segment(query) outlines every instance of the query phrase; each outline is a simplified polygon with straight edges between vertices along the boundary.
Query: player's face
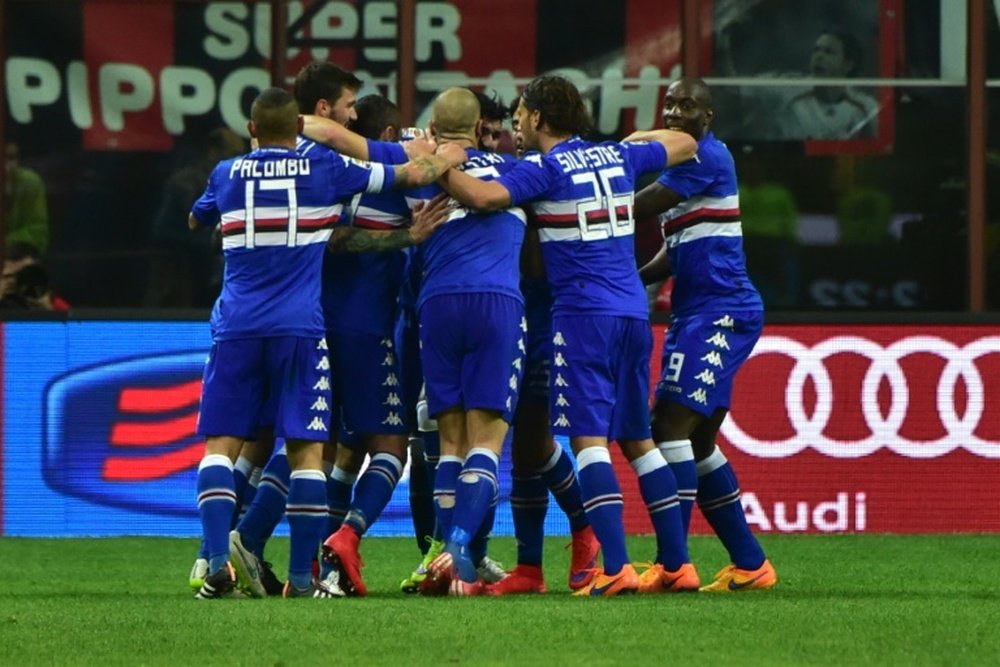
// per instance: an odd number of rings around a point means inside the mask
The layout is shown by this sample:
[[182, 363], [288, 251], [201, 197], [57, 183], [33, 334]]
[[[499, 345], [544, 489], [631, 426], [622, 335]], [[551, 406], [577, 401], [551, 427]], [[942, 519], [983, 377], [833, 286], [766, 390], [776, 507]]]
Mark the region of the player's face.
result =
[[523, 150], [536, 150], [540, 148], [538, 140], [538, 134], [533, 124], [533, 117], [537, 116], [527, 108], [522, 97], [519, 102], [515, 115], [518, 131], [521, 136]]
[[356, 91], [344, 87], [338, 99], [329, 105], [326, 117], [336, 121], [346, 126], [358, 118], [355, 107], [357, 99]]
[[662, 119], [664, 128], [686, 132], [698, 141], [703, 137], [711, 117], [709, 112], [697, 100], [691, 87], [682, 82], [675, 82], [669, 86], [663, 101]]
[[844, 77], [849, 75], [852, 63], [846, 57], [843, 44], [835, 35], [824, 34], [820, 36], [815, 43], [810, 59], [810, 72], [817, 77]]
[[516, 114], [512, 120], [512, 135], [516, 158], [522, 158], [524, 151], [524, 145], [523, 136], [520, 131], [519, 123]]
[[483, 119], [479, 140], [480, 148], [485, 151], [494, 152], [498, 150], [499, 145], [502, 134], [502, 121]]

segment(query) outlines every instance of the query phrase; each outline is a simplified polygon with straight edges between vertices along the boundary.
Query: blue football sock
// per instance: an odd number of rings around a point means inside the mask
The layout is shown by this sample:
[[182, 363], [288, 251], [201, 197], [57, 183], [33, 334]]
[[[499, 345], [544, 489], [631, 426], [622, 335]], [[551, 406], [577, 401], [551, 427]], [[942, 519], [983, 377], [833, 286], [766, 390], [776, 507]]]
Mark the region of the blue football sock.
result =
[[357, 474], [346, 471], [334, 465], [326, 482], [326, 495], [329, 515], [326, 530], [326, 535], [331, 535], [339, 529], [343, 522], [350, 506], [353, 487], [358, 478]]
[[[456, 546], [463, 551], [467, 552], [473, 565], [476, 561], [470, 545], [476, 535], [480, 535], [486, 517], [496, 498], [498, 488], [497, 475], [499, 462], [496, 454], [489, 449], [481, 448], [473, 448], [469, 453], [456, 483], [454, 516], [452, 528], [449, 534], [446, 548], [453, 551]], [[461, 564], [456, 563], [461, 578], [470, 583], [475, 581], [477, 576], [474, 569], [469, 570]], [[481, 542], [479, 558], [485, 555], [485, 535]]]
[[488, 543], [494, 525], [497, 505], [498, 501], [498, 494], [494, 494], [479, 529], [472, 539], [469, 544], [469, 550], [470, 556], [473, 562], [477, 567], [481, 564], [488, 554]]
[[657, 541], [657, 549], [656, 562], [663, 564], [668, 571], [675, 571], [690, 560], [687, 552], [686, 537], [681, 516], [676, 484], [670, 468], [658, 449], [653, 449], [630, 463], [637, 474], [641, 494], [653, 525]]
[[540, 470], [540, 474], [559, 505], [568, 518], [571, 530], [575, 532], [587, 527], [589, 523], [583, 505], [579, 481], [570, 456], [558, 443], [554, 443], [554, 449], [553, 454]]
[[234, 512], [231, 523], [231, 529], [235, 527], [239, 520], [241, 511], [243, 507], [243, 498], [249, 482], [249, 477], [253, 470], [253, 466], [251, 462], [243, 456], [239, 456], [234, 466], [233, 474], [234, 480], [234, 489], [237, 500], [237, 506]]
[[697, 502], [703, 514], [729, 553], [731, 561], [740, 569], [755, 570], [763, 564], [765, 556], [759, 543], [749, 528], [740, 500], [741, 492], [734, 471], [721, 451], [717, 446], [710, 456], [697, 463], [698, 476], [698, 487]]
[[243, 518], [252, 503], [258, 489], [262, 471], [261, 467], [254, 467], [251, 472], [247, 485], [240, 499], [239, 504], [237, 525]]
[[209, 561], [209, 572], [214, 573], [223, 567], [228, 559], [229, 550], [228, 539], [232, 518], [236, 505], [236, 496], [234, 488], [233, 463], [226, 455], [210, 454], [204, 457], [199, 465], [197, 479], [197, 502], [202, 528], [202, 533]]
[[291, 473], [286, 510], [290, 534], [289, 579], [295, 587], [302, 589], [309, 586], [312, 575], [312, 562], [316, 558], [327, 520], [326, 491], [326, 476], [321, 469], [314, 470], [298, 470]]
[[698, 488], [698, 473], [690, 440], [676, 440], [657, 443], [657, 447], [673, 472], [677, 486], [681, 513], [685, 534], [689, 532], [691, 516]]
[[265, 544], [281, 520], [285, 513], [291, 471], [287, 460], [286, 450], [283, 445], [272, 457], [263, 470], [256, 494], [252, 503], [236, 528], [240, 533], [244, 546], [262, 559]]
[[433, 536], [435, 522], [433, 502], [433, 488], [429, 479], [425, 462], [422, 441], [418, 438], [411, 438], [409, 447], [410, 457], [409, 480], [409, 501], [414, 533], [420, 553], [425, 554], [429, 546], [429, 541]]
[[[455, 509], [452, 529], [449, 535], [449, 541], [455, 541], [467, 547], [472, 536], [478, 533], [480, 528], [498, 489], [497, 477], [499, 461], [496, 453], [484, 448], [473, 448], [469, 453], [456, 483], [455, 500]], [[464, 536], [457, 539], [452, 538], [457, 534]]]
[[458, 456], [444, 455], [440, 458], [435, 480], [434, 501], [437, 524], [436, 531], [443, 536], [447, 536], [451, 531], [455, 502], [455, 489], [458, 476], [463, 464], [462, 460]]
[[609, 575], [617, 574], [625, 564], [630, 562], [626, 546], [623, 522], [623, 500], [620, 488], [611, 463], [610, 453], [606, 447], [596, 446], [584, 449], [577, 454], [579, 469], [579, 478], [584, 508], [591, 526], [601, 545], [603, 556], [605, 573]]
[[388, 503], [397, 485], [402, 472], [403, 462], [393, 454], [381, 451], [372, 456], [369, 465], [358, 481], [353, 502], [343, 522], [352, 527], [359, 535], [363, 535], [378, 518]]
[[549, 502], [548, 486], [540, 476], [527, 476], [513, 475], [510, 502], [517, 548], [517, 564], [541, 566], [543, 553], [544, 531], [544, 522]]

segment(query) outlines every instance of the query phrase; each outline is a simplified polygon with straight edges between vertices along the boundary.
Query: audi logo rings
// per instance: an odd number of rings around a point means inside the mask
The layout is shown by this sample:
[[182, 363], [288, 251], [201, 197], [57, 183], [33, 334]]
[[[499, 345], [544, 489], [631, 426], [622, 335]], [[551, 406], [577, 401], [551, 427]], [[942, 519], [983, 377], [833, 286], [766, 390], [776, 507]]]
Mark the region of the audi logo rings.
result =
[[[810, 447], [832, 458], [857, 458], [869, 455], [884, 447], [902, 456], [922, 459], [938, 457], [960, 448], [985, 458], [1000, 458], [1000, 441], [981, 438], [974, 433], [986, 413], [996, 419], [1000, 404], [997, 400], [987, 411], [983, 378], [974, 361], [982, 357], [1000, 353], [1000, 336], [985, 336], [961, 346], [936, 336], [908, 336], [885, 346], [863, 337], [846, 335], [832, 337], [810, 346], [785, 336], [762, 336], [750, 357], [773, 354], [789, 357], [794, 361], [785, 389], [784, 404], [794, 435], [780, 440], [759, 439], [748, 433], [731, 413], [721, 428], [721, 433], [732, 445], [754, 457], [781, 458], [794, 455]], [[831, 356], [845, 353], [865, 357], [871, 362], [864, 375], [860, 392], [860, 411], [871, 435], [861, 440], [835, 440], [825, 435], [833, 409], [834, 389], [825, 361]], [[909, 407], [911, 389], [899, 360], [914, 354], [932, 354], [946, 361], [936, 386], [936, 407], [946, 434], [936, 439], [914, 440], [902, 435], [901, 428]], [[811, 415], [807, 413], [804, 390], [808, 379], [812, 381], [817, 396]], [[967, 397], [963, 414], [959, 414], [954, 397], [960, 380], [964, 383]], [[877, 394], [884, 378], [889, 388], [889, 403], [884, 415]]]

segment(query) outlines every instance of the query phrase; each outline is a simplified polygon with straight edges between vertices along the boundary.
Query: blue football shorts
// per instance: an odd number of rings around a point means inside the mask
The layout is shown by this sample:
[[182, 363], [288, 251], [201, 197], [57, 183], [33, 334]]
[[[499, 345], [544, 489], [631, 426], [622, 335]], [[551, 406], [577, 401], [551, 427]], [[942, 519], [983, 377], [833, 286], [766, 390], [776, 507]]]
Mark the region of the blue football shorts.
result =
[[648, 320], [614, 316], [559, 314], [553, 317], [552, 360], [550, 366], [550, 414], [554, 433], [572, 437], [583, 436], [606, 437], [610, 440], [642, 440], [650, 437], [648, 398], [649, 394], [649, 361], [652, 349], [652, 335]]
[[662, 371], [655, 393], [657, 401], [668, 401], [681, 404], [698, 413], [709, 416], [719, 409], [728, 409], [731, 403], [733, 381], [736, 373], [749, 356], [761, 334], [763, 326], [763, 311], [702, 314], [673, 319], [664, 339], [662, 354]]
[[273, 410], [275, 436], [308, 441], [326, 441], [329, 435], [331, 408], [331, 398], [328, 349], [325, 339], [284, 336], [216, 341], [213, 345], [205, 367], [197, 433], [206, 436], [230, 436], [248, 438], [255, 436], [266, 406]]
[[502, 413], [505, 420], [510, 422], [523, 371], [525, 347], [524, 333], [526, 328], [522, 303], [514, 297], [495, 293], [438, 294], [424, 302], [419, 311], [421, 356], [426, 388], [429, 413], [433, 418], [449, 408], [493, 410]]

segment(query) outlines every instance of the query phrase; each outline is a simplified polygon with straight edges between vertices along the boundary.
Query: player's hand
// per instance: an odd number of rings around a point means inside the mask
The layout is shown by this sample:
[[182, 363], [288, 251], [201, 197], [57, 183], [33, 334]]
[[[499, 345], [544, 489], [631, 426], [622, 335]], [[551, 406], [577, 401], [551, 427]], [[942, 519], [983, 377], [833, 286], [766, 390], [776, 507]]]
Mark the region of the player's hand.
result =
[[460, 146], [456, 143], [448, 143], [440, 145], [435, 153], [446, 160], [450, 167], [456, 167], [466, 162], [467, 156], [465, 149]]
[[442, 193], [429, 200], [425, 205], [421, 201], [412, 211], [412, 221], [409, 230], [410, 237], [414, 245], [421, 243], [427, 239], [433, 232], [447, 220], [452, 211], [451, 198], [448, 194]]
[[432, 155], [438, 147], [437, 143], [425, 135], [416, 137], [410, 140], [403, 142], [402, 145], [410, 161], [415, 158]]

